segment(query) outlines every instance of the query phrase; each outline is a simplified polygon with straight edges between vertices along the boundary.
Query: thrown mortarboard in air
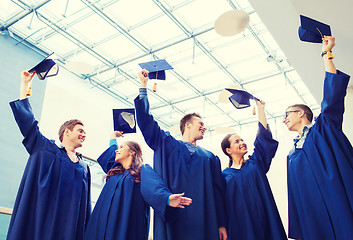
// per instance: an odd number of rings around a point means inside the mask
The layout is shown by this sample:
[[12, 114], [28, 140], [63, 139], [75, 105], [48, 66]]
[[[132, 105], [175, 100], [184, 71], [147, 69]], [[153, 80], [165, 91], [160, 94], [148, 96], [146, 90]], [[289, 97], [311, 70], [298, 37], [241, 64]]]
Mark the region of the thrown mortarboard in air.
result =
[[56, 63], [52, 58], [54, 53], [52, 53], [38, 64], [27, 72], [32, 73], [34, 73], [35, 72], [40, 80], [44, 80], [47, 77], [49, 77], [57, 75], [59, 70], [59, 66]]
[[136, 133], [136, 128], [135, 109], [133, 108], [130, 108], [126, 109], [113, 109], [113, 115], [114, 131], [120, 131], [124, 133]]
[[149, 79], [155, 79], [164, 80], [166, 79], [165, 74], [165, 70], [169, 70], [174, 68], [164, 59], [160, 59], [162, 60], [158, 60], [144, 63], [140, 63], [139, 66], [143, 69], [145, 69], [149, 71]]
[[245, 108], [250, 106], [250, 99], [254, 99], [258, 101], [260, 101], [259, 99], [255, 97], [251, 94], [245, 91], [241, 90], [227, 88], [225, 89], [232, 93], [232, 96], [229, 97], [230, 102], [238, 109], [240, 109]]
[[299, 27], [298, 32], [300, 40], [303, 41], [315, 43], [322, 43], [322, 38], [325, 36], [331, 36], [331, 30], [329, 25], [323, 23], [305, 16], [301, 15], [300, 16], [301, 26]]

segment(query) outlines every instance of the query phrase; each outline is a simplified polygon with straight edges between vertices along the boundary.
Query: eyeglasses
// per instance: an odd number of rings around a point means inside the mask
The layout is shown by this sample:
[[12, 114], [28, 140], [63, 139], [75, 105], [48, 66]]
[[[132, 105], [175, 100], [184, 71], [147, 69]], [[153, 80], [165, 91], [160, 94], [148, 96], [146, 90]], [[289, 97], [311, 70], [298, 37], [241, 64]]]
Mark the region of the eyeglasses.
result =
[[291, 113], [295, 112], [299, 112], [302, 110], [294, 110], [290, 111], [286, 111], [284, 117], [283, 115], [283, 120], [287, 119], [287, 118], [290, 112]]

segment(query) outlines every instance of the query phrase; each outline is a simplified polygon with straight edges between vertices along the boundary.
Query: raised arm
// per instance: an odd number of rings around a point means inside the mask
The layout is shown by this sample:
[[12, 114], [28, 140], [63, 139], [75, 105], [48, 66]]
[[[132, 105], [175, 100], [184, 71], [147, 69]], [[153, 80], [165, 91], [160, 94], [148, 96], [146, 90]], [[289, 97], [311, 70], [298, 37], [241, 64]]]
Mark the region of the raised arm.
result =
[[149, 73], [147, 70], [143, 69], [144, 70], [140, 71], [138, 75], [140, 79], [140, 88], [147, 88], [148, 77], [148, 73]]
[[99, 157], [97, 160], [101, 167], [104, 172], [107, 173], [112, 167], [116, 166], [117, 162], [115, 162], [116, 153], [115, 152], [118, 148], [117, 140], [115, 140], [119, 137], [123, 137], [123, 136], [122, 132], [118, 131], [114, 131], [111, 135], [110, 137], [109, 148], [104, 151]]
[[272, 159], [274, 156], [276, 152], [278, 146], [278, 142], [272, 138], [272, 135], [267, 122], [265, 111], [265, 102], [261, 100], [262, 101], [256, 101], [256, 103], [258, 110], [259, 127], [256, 139], [255, 140], [254, 147], [255, 147], [253, 156], [254, 155], [258, 164], [262, 165], [262, 166], [266, 173], [269, 169]]
[[273, 140], [272, 134], [269, 128], [265, 129], [261, 123], [259, 123], [259, 127], [257, 135], [254, 144], [254, 152], [252, 156], [254, 157], [257, 163], [261, 165], [265, 173], [267, 173], [270, 167], [271, 162], [273, 158], [274, 157], [278, 147], [278, 143], [279, 142], [274, 139]]
[[259, 101], [255, 100], [257, 106], [258, 112], [258, 119], [259, 121], [266, 130], [267, 130], [267, 121], [265, 111], [265, 102], [261, 100]]
[[[155, 151], [161, 146], [163, 141], [168, 138], [171, 141], [177, 141], [172, 138], [169, 134], [160, 129], [159, 125], [154, 119], [150, 112], [150, 108], [148, 99], [147, 95], [147, 91], [146, 87], [148, 79], [148, 70], [143, 70], [139, 73], [140, 83], [140, 91], [139, 96], [136, 97], [134, 101], [135, 105], [136, 113], [137, 123], [143, 135], [145, 140], [149, 147]], [[173, 150], [170, 143], [166, 148], [168, 152]], [[172, 149], [168, 149], [169, 146]]]
[[325, 71], [330, 73], [337, 74], [337, 71], [335, 66], [333, 62], [333, 58], [330, 57], [331, 54], [330, 53], [335, 45], [335, 38], [331, 36], [324, 36], [322, 44], [322, 51], [327, 53], [323, 55], [324, 64], [325, 68]]
[[331, 122], [331, 124], [341, 130], [342, 126], [344, 109], [344, 100], [346, 93], [346, 91], [350, 76], [344, 73], [337, 70], [333, 63], [332, 57], [330, 60], [330, 53], [335, 45], [335, 38], [330, 36], [326, 36], [323, 38], [322, 49], [328, 53], [323, 55], [323, 59], [326, 73], [325, 74], [324, 86], [323, 93], [323, 100], [321, 104], [321, 112], [323, 116], [318, 118], [317, 121], [319, 124], [321, 120], [323, 120]]
[[29, 154], [32, 154], [40, 149], [47, 144], [49, 144], [49, 140], [44, 137], [40, 132], [38, 126], [38, 121], [34, 117], [30, 104], [27, 98], [28, 97], [27, 93], [30, 83], [34, 76], [24, 70], [21, 74], [20, 96], [19, 100], [14, 101], [10, 103], [15, 119], [24, 138], [23, 143], [27, 150]]
[[21, 77], [20, 94], [20, 100], [24, 99], [31, 95], [31, 82], [34, 76], [35, 72], [32, 74], [26, 71], [22, 71], [24, 72], [21, 72]]

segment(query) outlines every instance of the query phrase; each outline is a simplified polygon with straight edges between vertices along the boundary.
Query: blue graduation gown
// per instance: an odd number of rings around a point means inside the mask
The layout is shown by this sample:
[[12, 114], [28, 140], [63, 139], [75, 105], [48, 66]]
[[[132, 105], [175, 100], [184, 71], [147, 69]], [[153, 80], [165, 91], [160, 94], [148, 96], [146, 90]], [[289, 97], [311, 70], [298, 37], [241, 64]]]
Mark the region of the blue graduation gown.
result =
[[198, 146], [195, 153], [191, 155], [184, 142], [177, 140], [171, 136], [169, 132], [162, 131], [149, 112], [149, 104], [147, 96], [142, 98], [139, 95], [135, 100], [135, 105], [137, 122], [146, 142], [150, 148], [154, 150], [154, 168], [164, 181], [169, 189], [173, 193], [185, 193], [185, 196], [192, 198], [192, 204], [184, 209], [168, 207], [164, 199], [159, 205], [154, 202], [148, 202], [154, 209], [156, 213], [154, 219], [154, 239], [158, 240], [163, 239], [176, 240], [185, 239], [201, 240], [210, 239], [219, 239], [219, 232], [218, 228], [225, 225], [224, 197], [225, 183], [221, 173], [220, 159], [210, 152]]
[[278, 142], [272, 138], [271, 132], [267, 130], [259, 122], [259, 130], [254, 145], [254, 152], [240, 169], [226, 168], [223, 172], [227, 185], [226, 192], [227, 231], [229, 240], [276, 240], [287, 239], [285, 231], [266, 175], [270, 167], [271, 162], [276, 152], [278, 146]]
[[21, 181], [9, 227], [7, 238], [9, 240], [22, 239], [34, 240], [39, 239], [56, 239], [60, 240], [83, 239], [84, 230], [91, 212], [90, 189], [91, 180], [89, 168], [81, 159], [76, 163], [72, 162], [68, 156], [64, 148], [59, 148], [54, 142], [47, 139], [39, 132], [38, 123], [34, 118], [28, 99], [14, 101], [10, 103], [14, 116], [24, 138], [23, 143], [30, 155]]
[[[149, 220], [149, 207], [145, 202], [140, 191], [140, 183], [136, 183], [129, 170], [126, 170], [124, 173], [112, 176], [107, 180], [104, 186], [93, 211], [85, 233], [85, 240], [101, 240], [105, 239], [110, 240], [148, 240]], [[105, 174], [120, 163], [115, 162], [115, 152], [118, 148], [117, 145], [112, 145], [97, 159]]]
[[348, 75], [338, 71], [338, 73], [334, 74], [326, 72], [324, 84], [324, 91], [323, 100], [321, 104], [321, 113], [316, 120], [316, 122], [310, 130], [307, 136], [302, 149], [295, 149], [293, 153], [289, 155], [287, 159], [289, 223], [289, 237], [312, 240], [321, 239], [352, 239], [353, 235], [353, 152], [351, 144], [342, 131], [342, 125], [344, 109], [344, 98], [346, 94], [346, 90], [349, 79]]

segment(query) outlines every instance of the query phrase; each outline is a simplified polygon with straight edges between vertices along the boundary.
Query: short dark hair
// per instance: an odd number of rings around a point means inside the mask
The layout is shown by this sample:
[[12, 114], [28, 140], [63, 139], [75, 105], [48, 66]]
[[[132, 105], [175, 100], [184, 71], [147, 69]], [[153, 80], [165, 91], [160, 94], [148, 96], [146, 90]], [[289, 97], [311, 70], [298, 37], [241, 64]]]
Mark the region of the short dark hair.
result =
[[81, 120], [76, 119], [72, 119], [70, 120], [69, 120], [63, 123], [60, 128], [58, 133], [59, 135], [59, 139], [62, 143], [63, 139], [63, 136], [66, 129], [68, 129], [72, 131], [74, 127], [78, 124], [84, 126], [84, 125]]
[[235, 133], [230, 133], [232, 134], [227, 134], [223, 139], [221, 143], [221, 147], [223, 152], [224, 152], [225, 155], [229, 157], [229, 167], [231, 167], [233, 163], [232, 157], [227, 153], [226, 149], [229, 148], [230, 148], [230, 140], [229, 142], [230, 137], [234, 136], [232, 135], [238, 135]]
[[185, 129], [185, 124], [190, 121], [193, 117], [196, 117], [201, 118], [201, 116], [197, 113], [189, 113], [191, 114], [186, 114], [180, 121], [180, 130], [183, 136]]
[[293, 108], [300, 108], [298, 109], [303, 110], [309, 122], [312, 122], [313, 118], [313, 113], [311, 109], [306, 105], [302, 104], [295, 104], [290, 106], [286, 109]]

